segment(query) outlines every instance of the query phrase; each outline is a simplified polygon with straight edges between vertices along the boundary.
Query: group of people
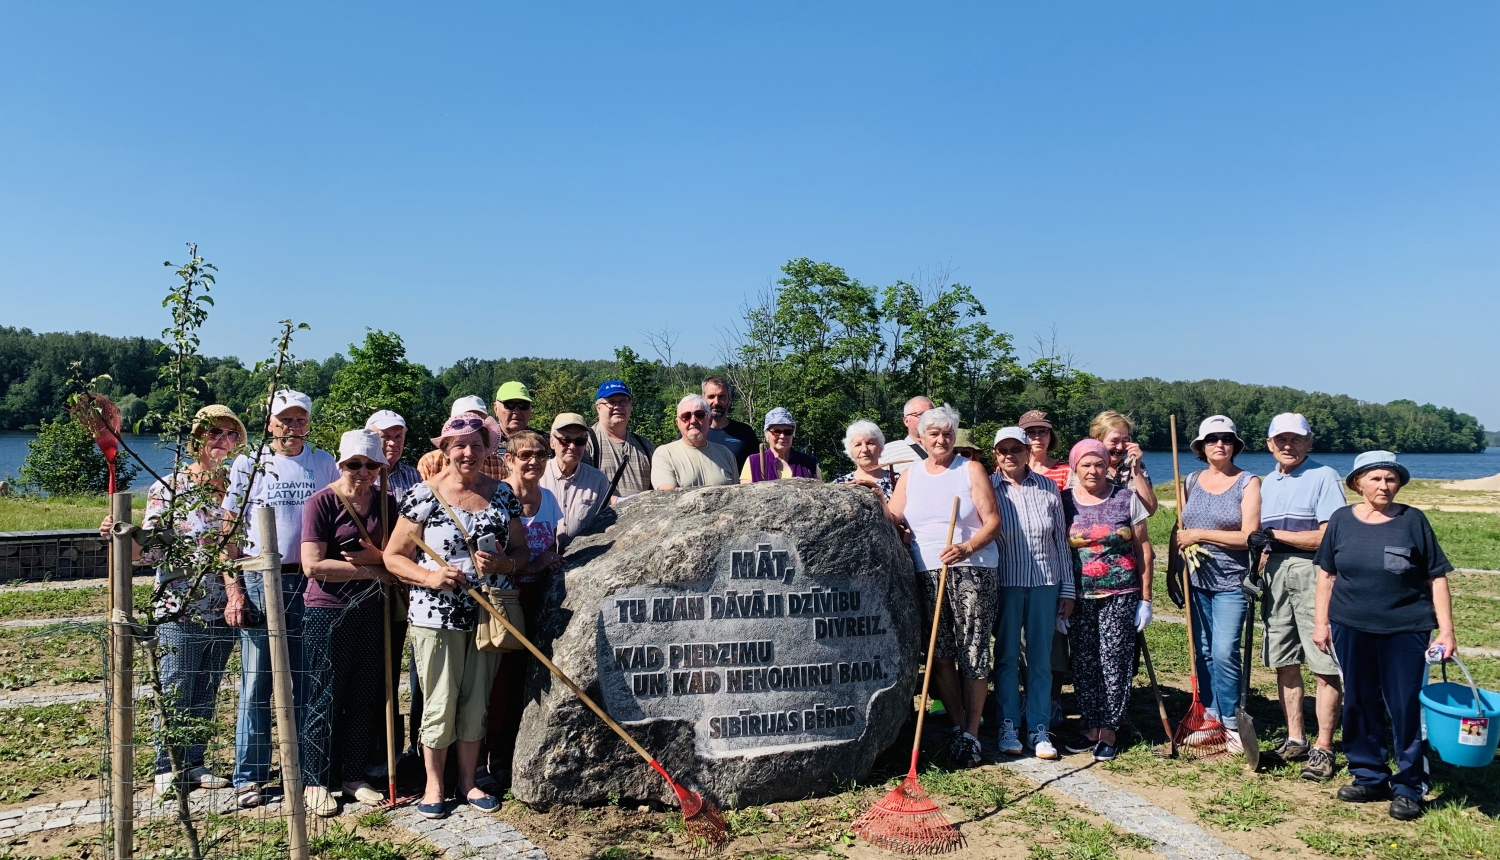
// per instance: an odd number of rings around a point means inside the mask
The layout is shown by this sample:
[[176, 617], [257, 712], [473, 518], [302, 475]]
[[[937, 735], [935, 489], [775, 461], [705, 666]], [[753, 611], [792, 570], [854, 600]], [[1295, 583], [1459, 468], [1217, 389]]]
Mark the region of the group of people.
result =
[[[676, 405], [677, 440], [658, 446], [630, 429], [634, 398], [624, 381], [609, 380], [596, 391], [594, 423], [573, 412], [556, 415], [546, 433], [531, 429], [532, 395], [522, 382], [505, 382], [488, 405], [479, 397], [460, 397], [417, 467], [404, 463], [406, 419], [385, 409], [342, 436], [337, 457], [307, 444], [312, 401], [294, 390], [274, 394], [265, 451], [228, 456], [248, 440], [243, 423], [223, 405], [199, 411], [190, 466], [148, 491], [147, 531], [182, 492], [208, 492], [216, 501], [171, 526], [194, 542], [246, 527], [241, 518], [258, 505], [274, 510], [307, 808], [320, 816], [337, 813], [337, 794], [374, 804], [385, 799], [368, 781], [384, 776], [384, 689], [383, 623], [391, 616], [391, 666], [411, 656], [411, 753], [420, 755], [428, 779], [416, 809], [428, 817], [444, 816], [447, 749], [457, 744], [458, 801], [490, 812], [509, 777], [530, 655], [481, 649], [474, 634], [481, 613], [468, 588], [514, 589], [529, 626], [535, 624], [547, 578], [563, 566], [567, 544], [612, 503], [643, 492], [824, 476], [816, 458], [795, 447], [796, 420], [780, 406], [765, 413], [761, 434], [731, 417], [732, 389], [726, 379], [711, 377]], [[931, 682], [951, 721], [946, 751], [961, 767], [981, 764], [981, 717], [993, 686], [999, 752], [1057, 758], [1061, 749], [1110, 761], [1122, 747], [1139, 637], [1152, 620], [1154, 552], [1145, 523], [1159, 504], [1129, 417], [1105, 411], [1061, 461], [1049, 415], [1032, 410], [994, 435], [995, 472], [986, 469], [956, 410], [916, 396], [903, 407], [904, 438], [888, 443], [879, 425], [862, 419], [848, 426], [843, 446], [855, 469], [834, 482], [867, 488], [910, 549], [930, 625], [943, 568], [947, 573]], [[1238, 751], [1234, 711], [1248, 655], [1240, 654], [1253, 547], [1265, 549], [1264, 661], [1276, 674], [1288, 730], [1278, 753], [1319, 782], [1334, 777], [1333, 734], [1339, 719], [1353, 783], [1338, 792], [1347, 801], [1390, 799], [1393, 817], [1416, 817], [1427, 786], [1416, 701], [1429, 647], [1455, 652], [1446, 559], [1421, 511], [1393, 502], [1410, 475], [1389, 451], [1362, 453], [1342, 485], [1336, 472], [1309, 459], [1313, 430], [1301, 414], [1276, 416], [1266, 436], [1278, 467], [1262, 479], [1234, 465], [1245, 444], [1225, 415], [1204, 420], [1190, 449], [1207, 467], [1189, 476], [1169, 553], [1200, 547], [1188, 592], [1200, 693], [1209, 717], [1227, 726], [1230, 751]], [[249, 570], [187, 593], [186, 571], [158, 569], [165, 601], [196, 600], [195, 611], [162, 627], [162, 682], [188, 717], [212, 718], [222, 674], [236, 640], [242, 655], [233, 773], [227, 779], [205, 768], [202, 744], [174, 750], [189, 786], [233, 787], [237, 807], [259, 806], [270, 778], [270, 673], [262, 574]], [[1058, 744], [1061, 687], [1070, 678], [1084, 729]], [[1303, 664], [1316, 678], [1317, 736], [1304, 731]], [[260, 554], [254, 528], [227, 544], [231, 556]], [[175, 787], [168, 748], [157, 749], [160, 791]], [[1346, 506], [1343, 484], [1364, 498]]]

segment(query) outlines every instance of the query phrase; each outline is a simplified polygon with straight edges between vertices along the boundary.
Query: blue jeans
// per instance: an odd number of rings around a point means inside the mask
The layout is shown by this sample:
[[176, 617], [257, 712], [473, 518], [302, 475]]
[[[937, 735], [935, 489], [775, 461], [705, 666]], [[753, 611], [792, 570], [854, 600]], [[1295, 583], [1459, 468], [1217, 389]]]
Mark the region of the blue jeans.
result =
[[[1421, 709], [1418, 697], [1428, 669], [1424, 655], [1431, 636], [1427, 633], [1371, 634], [1332, 622], [1331, 634], [1345, 684], [1343, 707], [1343, 747], [1354, 784], [1373, 786], [1388, 785], [1394, 793], [1420, 802], [1429, 786], [1421, 732]], [[1398, 769], [1393, 775], [1388, 763], [1393, 752]]]
[[1243, 593], [1237, 588], [1231, 591], [1212, 593], [1194, 589], [1192, 596], [1192, 618], [1197, 664], [1197, 680], [1200, 699], [1206, 711], [1231, 730], [1237, 728], [1236, 711], [1240, 694], [1241, 673], [1243, 669], [1242, 638], [1247, 605]]
[[[1052, 649], [1060, 587], [1054, 586], [1000, 587], [996, 629], [996, 667], [992, 675], [996, 693], [999, 721], [1011, 719], [1023, 734], [1041, 727], [1045, 730], [1051, 717]], [[1025, 641], [1026, 683], [1026, 705], [1024, 715], [1021, 709], [1019, 667], [1024, 632]]]
[[[168, 707], [180, 716], [193, 720], [212, 720], [223, 672], [236, 640], [236, 631], [218, 619], [210, 619], [201, 624], [188, 620], [160, 625], [156, 630], [162, 649], [160, 660], [160, 679]], [[186, 768], [203, 766], [206, 744], [196, 743], [179, 750]], [[171, 769], [168, 749], [158, 738], [156, 742], [155, 774], [168, 773]]]
[[[263, 624], [256, 628], [240, 628], [242, 663], [241, 686], [235, 737], [235, 768], [232, 778], [235, 788], [269, 782], [272, 749], [270, 703], [272, 683], [267, 627]], [[304, 719], [303, 696], [301, 635], [305, 578], [300, 574], [283, 572], [282, 577], [282, 592], [289, 659], [293, 679], [296, 720], [300, 737]], [[244, 573], [243, 583], [248, 599], [262, 614], [265, 610], [263, 575], [256, 571]]]

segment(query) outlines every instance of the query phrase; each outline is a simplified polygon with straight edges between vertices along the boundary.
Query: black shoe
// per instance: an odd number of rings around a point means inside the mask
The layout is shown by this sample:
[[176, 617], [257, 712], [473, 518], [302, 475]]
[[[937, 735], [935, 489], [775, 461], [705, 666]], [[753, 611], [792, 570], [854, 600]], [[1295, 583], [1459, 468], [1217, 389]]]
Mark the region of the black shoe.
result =
[[1390, 788], [1385, 784], [1369, 785], [1354, 783], [1339, 788], [1337, 792], [1338, 799], [1347, 802], [1362, 803], [1386, 800], [1390, 797]]
[[1118, 746], [1099, 741], [1093, 750], [1093, 759], [1097, 762], [1105, 762], [1114, 760], [1118, 754]]
[[1082, 753], [1091, 751], [1097, 746], [1098, 742], [1090, 739], [1085, 735], [1080, 735], [1064, 743], [1064, 748], [1068, 753], [1073, 754]]
[[1392, 798], [1389, 808], [1389, 814], [1392, 818], [1403, 821], [1411, 821], [1420, 818], [1423, 813], [1422, 803], [1404, 795], [1397, 794]]

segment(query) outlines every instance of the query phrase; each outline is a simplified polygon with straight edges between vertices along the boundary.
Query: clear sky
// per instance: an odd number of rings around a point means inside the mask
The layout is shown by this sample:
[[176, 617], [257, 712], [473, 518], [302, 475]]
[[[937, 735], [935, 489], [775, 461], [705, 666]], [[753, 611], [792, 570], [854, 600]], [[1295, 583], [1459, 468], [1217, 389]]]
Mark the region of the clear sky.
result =
[[601, 358], [659, 328], [680, 329], [682, 357], [714, 363], [721, 330], [789, 257], [825, 259], [876, 285], [944, 270], [976, 289], [995, 324], [1023, 345], [1051, 329], [1086, 369], [1106, 377], [1224, 378], [1342, 393], [1380, 402], [1402, 397], [1457, 407], [1500, 429], [1500, 3], [1020, 3], [182, 4], [6, 4], [0, 24], [0, 324], [154, 336], [166, 321], [158, 301], [189, 239], [222, 268], [220, 303], [204, 339], [207, 352], [264, 356], [279, 318], [310, 322], [299, 354], [326, 357], [375, 326], [400, 332], [414, 357], [436, 368], [460, 358], [532, 355]]

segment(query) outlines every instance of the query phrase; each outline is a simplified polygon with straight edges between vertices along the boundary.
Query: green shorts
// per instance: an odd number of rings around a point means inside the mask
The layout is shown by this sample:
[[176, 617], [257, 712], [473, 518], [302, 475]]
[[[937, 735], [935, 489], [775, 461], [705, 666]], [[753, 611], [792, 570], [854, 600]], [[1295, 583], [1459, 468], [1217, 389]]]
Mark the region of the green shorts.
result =
[[1278, 553], [1270, 556], [1266, 566], [1267, 596], [1262, 605], [1262, 616], [1265, 626], [1262, 654], [1265, 665], [1273, 669], [1306, 663], [1313, 673], [1333, 677], [1338, 676], [1338, 669], [1332, 657], [1317, 648], [1313, 642], [1317, 569], [1311, 558], [1307, 556]]
[[473, 742], [484, 740], [487, 729], [487, 709], [490, 691], [502, 655], [498, 652], [483, 652], [476, 649], [474, 631], [434, 629], [413, 626], [408, 629], [414, 652], [414, 664], [423, 698], [420, 738], [422, 744], [433, 749], [444, 749], [455, 740]]

